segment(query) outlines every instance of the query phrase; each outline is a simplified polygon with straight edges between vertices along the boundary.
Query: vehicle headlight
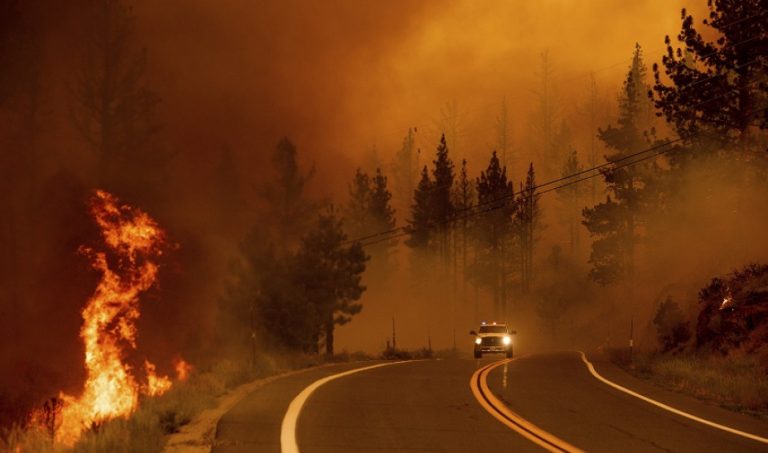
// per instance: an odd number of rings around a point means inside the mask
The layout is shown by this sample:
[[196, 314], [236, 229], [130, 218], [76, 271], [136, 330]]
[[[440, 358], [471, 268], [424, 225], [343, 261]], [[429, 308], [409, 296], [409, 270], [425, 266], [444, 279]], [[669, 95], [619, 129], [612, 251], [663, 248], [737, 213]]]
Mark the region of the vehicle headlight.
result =
[[475, 340], [475, 344], [480, 345], [482, 342], [481, 338], [479, 337], [478, 336]]
[[504, 345], [510, 345], [511, 343], [511, 337], [509, 336], [504, 336], [502, 341]]

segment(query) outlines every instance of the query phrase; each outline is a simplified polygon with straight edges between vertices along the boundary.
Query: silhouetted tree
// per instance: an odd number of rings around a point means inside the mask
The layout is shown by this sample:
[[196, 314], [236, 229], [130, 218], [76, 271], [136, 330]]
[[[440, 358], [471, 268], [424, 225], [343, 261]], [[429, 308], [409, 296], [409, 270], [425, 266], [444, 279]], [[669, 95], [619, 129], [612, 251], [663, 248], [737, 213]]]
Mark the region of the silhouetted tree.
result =
[[466, 302], [467, 265], [471, 223], [472, 221], [472, 209], [475, 204], [475, 189], [472, 181], [468, 174], [467, 162], [465, 158], [462, 162], [461, 169], [457, 183], [454, 190], [453, 201], [456, 213], [458, 217], [457, 225], [453, 225], [457, 231], [457, 235], [455, 255], [461, 257], [462, 292], [463, 300]]
[[565, 153], [555, 147], [554, 138], [560, 109], [558, 98], [553, 84], [554, 68], [549, 52], [546, 50], [541, 53], [539, 70], [536, 74], [538, 81], [538, 88], [534, 91], [537, 98], [537, 105], [532, 117], [532, 124], [536, 149], [543, 173], [547, 177], [554, 176], [557, 172], [557, 163], [561, 161], [561, 155]]
[[[391, 205], [391, 201], [392, 195], [388, 188], [388, 178], [382, 174], [381, 169], [377, 167], [375, 176], [371, 182], [371, 190], [370, 201], [368, 209], [368, 214], [371, 226], [371, 232], [376, 233], [392, 230], [396, 226], [395, 211]], [[396, 239], [379, 242], [370, 246], [373, 254], [379, 255], [387, 261], [388, 257], [380, 255], [388, 255], [397, 243]]]
[[487, 169], [481, 173], [477, 181], [478, 206], [482, 206], [482, 214], [476, 221], [476, 236], [478, 240], [479, 254], [479, 275], [483, 276], [480, 282], [489, 287], [493, 293], [494, 311], [494, 316], [500, 316], [506, 314], [508, 275], [507, 260], [511, 246], [510, 241], [512, 236], [515, 207], [513, 184], [507, 180], [506, 169], [501, 166], [494, 150]]
[[303, 238], [294, 263], [296, 282], [303, 290], [303, 300], [308, 310], [317, 313], [319, 324], [324, 340], [326, 354], [332, 355], [334, 350], [334, 329], [336, 325], [342, 325], [350, 321], [353, 316], [361, 311], [363, 305], [355, 303], [366, 289], [360, 282], [368, 259], [359, 243], [354, 243], [348, 246], [343, 245], [348, 238], [342, 228], [342, 224], [331, 207], [319, 216], [315, 227]]
[[279, 254], [284, 254], [295, 246], [300, 236], [305, 232], [312, 217], [319, 207], [318, 202], [312, 200], [307, 196], [306, 187], [314, 175], [315, 166], [306, 171], [302, 171], [299, 166], [296, 147], [288, 138], [284, 138], [278, 143], [272, 158], [275, 177], [270, 183], [263, 188], [262, 195], [267, 203], [267, 213], [274, 222]]
[[419, 175], [418, 152], [415, 148], [415, 130], [409, 128], [401, 147], [394, 157], [390, 166], [391, 170], [393, 186], [393, 192], [399, 209], [405, 210], [411, 206], [412, 199]]
[[525, 184], [522, 184], [516, 200], [516, 217], [519, 224], [517, 229], [519, 241], [520, 253], [521, 290], [524, 294], [531, 289], [534, 278], [534, 270], [533, 266], [535, 246], [538, 239], [537, 230], [541, 228], [539, 201], [540, 195], [536, 193], [536, 187], [535, 172], [533, 164], [531, 163], [527, 172]]
[[[695, 141], [700, 144], [693, 150], [697, 152], [720, 148], [700, 145], [710, 141], [741, 152], [743, 159], [751, 158], [746, 153], [759, 141], [752, 131], [758, 128], [765, 129], [768, 124], [765, 107], [766, 97], [766, 85], [765, 76], [768, 71], [768, 62], [765, 57], [768, 52], [768, 23], [765, 16], [767, 5], [764, 0], [712, 0], [708, 2], [710, 16], [701, 23], [711, 28], [717, 38], [709, 42], [696, 27], [692, 16], [682, 9], [682, 28], [676, 39], [682, 46], [674, 50], [669, 35], [665, 38], [667, 53], [662, 59], [662, 68], [654, 63], [653, 69], [655, 81], [653, 92], [655, 105], [680, 136], [690, 142]], [[662, 71], [672, 83], [667, 84], [661, 77]], [[675, 153], [683, 156], [691, 153]]]
[[411, 217], [408, 222], [409, 239], [405, 243], [413, 249], [420, 251], [427, 251], [433, 244], [433, 230], [432, 232], [433, 222], [432, 205], [434, 185], [430, 179], [427, 167], [425, 166], [422, 171], [421, 178], [417, 187], [414, 192], [413, 203], [411, 207]]
[[[563, 219], [568, 231], [570, 252], [573, 253], [577, 250], [579, 241], [579, 220], [582, 206], [581, 202], [583, 189], [579, 183], [575, 183], [559, 188], [557, 191], [562, 205]], [[561, 177], [565, 178], [575, 174], [583, 170], [583, 166], [579, 162], [576, 150], [572, 150], [568, 156], [563, 166], [562, 170]]]
[[463, 155], [463, 151], [459, 155], [459, 150], [461, 149], [460, 142], [464, 132], [462, 123], [464, 115], [460, 109], [457, 101], [453, 100], [446, 102], [440, 110], [440, 120], [438, 126], [439, 130], [446, 136], [446, 142], [449, 143], [453, 154], [459, 158]]
[[662, 352], [667, 352], [678, 348], [690, 339], [691, 335], [689, 324], [685, 319], [683, 314], [676, 302], [668, 297], [659, 307], [653, 320], [657, 333], [657, 339], [661, 347]]
[[436, 158], [433, 162], [434, 167], [432, 172], [434, 180], [433, 187], [431, 193], [432, 197], [430, 201], [431, 207], [432, 219], [433, 223], [437, 229], [440, 241], [439, 248], [440, 253], [447, 264], [450, 252], [448, 245], [449, 238], [448, 233], [451, 226], [447, 224], [451, 219], [454, 213], [452, 194], [454, 178], [454, 166], [452, 161], [449, 156], [449, 152], [444, 133], [437, 148]]
[[350, 225], [348, 230], [353, 239], [361, 238], [367, 238], [373, 241], [366, 247], [372, 258], [371, 268], [381, 272], [378, 277], [386, 277], [392, 269], [391, 257], [397, 244], [397, 239], [388, 239], [384, 236], [376, 236], [381, 233], [393, 230], [396, 224], [395, 212], [390, 203], [392, 196], [387, 186], [387, 177], [382, 174], [381, 169], [377, 168], [375, 177], [371, 178], [365, 173], [358, 169], [349, 189], [350, 197], [345, 212], [345, 224]]
[[358, 168], [349, 187], [349, 199], [346, 207], [344, 211], [345, 217], [345, 223], [350, 235], [355, 238], [366, 236], [376, 233], [370, 224], [369, 209], [371, 202], [371, 183], [370, 178], [365, 172]]
[[145, 204], [156, 204], [164, 183], [170, 154], [152, 141], [159, 129], [155, 111], [161, 99], [146, 83], [147, 52], [135, 44], [135, 18], [131, 8], [121, 0], [105, 0], [93, 3], [93, 17], [90, 21], [84, 65], [78, 76], [73, 90], [72, 109], [74, 124], [97, 156], [96, 183], [129, 199], [139, 199]]
[[619, 162], [624, 166], [620, 168], [609, 168], [602, 173], [610, 194], [604, 203], [583, 210], [584, 224], [594, 238], [590, 260], [592, 266], [590, 277], [596, 282], [602, 285], [612, 284], [633, 274], [635, 247], [638, 240], [637, 233], [640, 222], [640, 213], [643, 197], [647, 197], [650, 190], [648, 184], [654, 164], [644, 163], [628, 165], [627, 156], [639, 151], [648, 145], [640, 128], [644, 122], [642, 105], [647, 101], [640, 88], [642, 84], [634, 80], [643, 74], [640, 50], [638, 45], [633, 54], [633, 58], [619, 98], [619, 113], [616, 126], [610, 125], [605, 129], [600, 129], [598, 135], [600, 139], [613, 153], [606, 156], [608, 162]]
[[[258, 322], [258, 327], [264, 337], [263, 341], [274, 348], [317, 354], [321, 335], [322, 320], [317, 306], [306, 298], [303, 279], [306, 271], [302, 266], [306, 264], [292, 257], [280, 258], [274, 254], [274, 249], [269, 248], [261, 257], [263, 261], [258, 267], [259, 289], [253, 294]], [[243, 323], [248, 320], [242, 313], [239, 318]], [[261, 238], [257, 238], [258, 242], [263, 242]]]
[[[581, 109], [581, 113], [586, 117], [586, 133], [588, 134], [587, 149], [589, 149], [587, 163], [590, 168], [595, 168], [598, 164], [598, 151], [600, 143], [597, 139], [598, 124], [602, 124], [603, 119], [607, 120], [608, 109], [607, 100], [599, 94], [595, 78], [594, 73], [591, 73], [587, 89], [587, 97]], [[598, 182], [598, 178], [591, 178], [589, 182], [590, 188], [590, 199], [592, 204], [597, 204]]]

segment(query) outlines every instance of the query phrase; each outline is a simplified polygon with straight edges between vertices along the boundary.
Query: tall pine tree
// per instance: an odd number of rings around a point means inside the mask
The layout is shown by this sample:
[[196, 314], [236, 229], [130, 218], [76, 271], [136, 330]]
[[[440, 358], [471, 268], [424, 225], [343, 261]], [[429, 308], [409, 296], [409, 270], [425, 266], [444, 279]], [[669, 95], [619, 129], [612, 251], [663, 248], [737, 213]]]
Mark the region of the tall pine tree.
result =
[[303, 291], [302, 297], [306, 312], [315, 317], [318, 329], [324, 340], [326, 354], [332, 355], [334, 351], [334, 326], [346, 324], [351, 318], [362, 310], [362, 305], [356, 302], [366, 289], [361, 283], [362, 275], [365, 270], [368, 258], [359, 243], [355, 242], [350, 245], [344, 245], [348, 238], [342, 227], [342, 222], [331, 208], [319, 216], [316, 225], [303, 237], [295, 259], [294, 267], [296, 279]]
[[507, 179], [506, 168], [501, 166], [495, 150], [489, 162], [487, 169], [481, 173], [477, 181], [478, 205], [483, 206], [483, 215], [476, 222], [476, 235], [480, 249], [479, 258], [479, 269], [476, 275], [481, 277], [480, 282], [491, 289], [493, 296], [494, 317], [506, 315], [507, 309], [508, 267], [507, 262], [511, 246], [510, 241], [513, 230], [514, 212], [514, 185]]
[[171, 155], [152, 141], [160, 127], [155, 112], [161, 98], [148, 86], [146, 79], [147, 52], [135, 42], [135, 17], [130, 7], [121, 0], [105, 0], [93, 3], [93, 18], [89, 23], [86, 57], [73, 89], [72, 117], [79, 132], [96, 154], [96, 183], [129, 199], [138, 200], [145, 206], [156, 205], [162, 194], [161, 188], [165, 181], [167, 168]]
[[[765, 77], [768, 72], [768, 23], [765, 14], [768, 5], [765, 0], [709, 0], [709, 17], [701, 22], [710, 29], [702, 33], [694, 24], [694, 18], [682, 9], [682, 27], [677, 39], [681, 46], [674, 49], [669, 35], [665, 39], [667, 53], [662, 59], [661, 67], [654, 63], [653, 69], [655, 81], [653, 92], [655, 105], [680, 136], [688, 142], [698, 144], [692, 150], [694, 154], [720, 148], [738, 152], [742, 159], [748, 160], [760, 154], [752, 152], [765, 136], [756, 132], [768, 128], [766, 84]], [[713, 33], [718, 38], [711, 42], [704, 37]], [[704, 146], [714, 141], [718, 147]], [[662, 72], [671, 83], [666, 83], [662, 78]], [[682, 157], [693, 153], [674, 153]], [[674, 159], [673, 164], [681, 163], [680, 159]]]
[[432, 205], [434, 184], [431, 180], [426, 165], [422, 171], [420, 180], [414, 192], [413, 204], [411, 206], [411, 217], [408, 221], [408, 227], [409, 237], [406, 241], [406, 245], [420, 252], [428, 251], [433, 246], [433, 222]]
[[[579, 244], [579, 220], [581, 212], [583, 192], [582, 186], [578, 183], [572, 183], [557, 190], [562, 206], [563, 221], [568, 232], [570, 253], [576, 252]], [[583, 166], [579, 162], [576, 150], [572, 150], [569, 154], [562, 168], [561, 177], [566, 178], [583, 170]]]
[[436, 158], [433, 162], [434, 167], [433, 170], [434, 183], [432, 193], [431, 206], [432, 220], [437, 229], [437, 233], [439, 238], [439, 252], [447, 264], [450, 252], [449, 247], [449, 232], [451, 227], [449, 223], [454, 214], [454, 208], [452, 198], [452, 194], [454, 178], [454, 166], [452, 161], [449, 156], [449, 152], [444, 133], [441, 137], [436, 153]]
[[[633, 274], [635, 250], [643, 198], [651, 191], [648, 185], [653, 164], [641, 163], [617, 168], [609, 168], [603, 172], [609, 195], [604, 203], [583, 210], [583, 223], [594, 238], [590, 260], [592, 266], [590, 277], [596, 282], [602, 285], [612, 284]], [[643, 149], [647, 144], [641, 127], [648, 124], [644, 115], [644, 104], [647, 100], [642, 80], [635, 80], [644, 74], [643, 65], [639, 45], [633, 54], [633, 58], [619, 98], [619, 114], [615, 124], [599, 130], [598, 137], [612, 153], [606, 156], [607, 162], [627, 162], [625, 157]]]
[[461, 269], [462, 299], [466, 302], [467, 296], [466, 292], [467, 276], [468, 250], [469, 246], [471, 222], [471, 211], [475, 204], [475, 189], [468, 173], [467, 162], [465, 158], [462, 162], [461, 169], [457, 183], [454, 192], [454, 204], [455, 210], [458, 220], [455, 226], [457, 236], [455, 243], [455, 255], [461, 258]]
[[516, 216], [518, 224], [517, 229], [520, 251], [520, 271], [521, 275], [520, 284], [521, 292], [525, 293], [529, 292], [533, 284], [534, 276], [534, 258], [535, 246], [538, 239], [537, 230], [541, 228], [539, 200], [540, 195], [536, 193], [536, 182], [534, 166], [530, 162], [525, 182], [520, 188], [516, 201]]

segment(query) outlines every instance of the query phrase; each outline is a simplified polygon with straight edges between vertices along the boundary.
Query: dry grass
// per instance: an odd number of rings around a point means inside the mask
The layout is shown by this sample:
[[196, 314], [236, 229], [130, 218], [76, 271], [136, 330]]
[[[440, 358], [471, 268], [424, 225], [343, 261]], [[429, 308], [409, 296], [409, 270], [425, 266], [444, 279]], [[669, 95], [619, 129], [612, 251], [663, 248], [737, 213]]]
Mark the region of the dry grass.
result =
[[723, 356], [717, 353], [711, 354], [682, 353], [678, 354], [635, 353], [630, 363], [625, 352], [612, 351], [609, 355], [612, 361], [636, 375], [669, 389], [685, 393], [704, 400], [716, 403], [730, 409], [753, 414], [768, 419], [768, 376], [761, 361], [756, 355], [738, 354]]
[[366, 360], [372, 358], [362, 353], [349, 354], [345, 352], [329, 358], [323, 356], [288, 354], [274, 357], [265, 354], [258, 356], [253, 367], [246, 361], [222, 360], [204, 369], [196, 370], [187, 382], [177, 383], [163, 396], [141, 400], [139, 409], [126, 419], [114, 419], [103, 423], [86, 432], [71, 450], [52, 445], [49, 437], [36, 430], [24, 430], [16, 427], [0, 432], [0, 452], [58, 453], [64, 451], [73, 451], [78, 453], [103, 452], [157, 452], [163, 449], [167, 435], [178, 431], [180, 427], [188, 423], [203, 410], [212, 406], [221, 395], [243, 383], [276, 374], [283, 371], [305, 368], [328, 362], [347, 362], [353, 360]]

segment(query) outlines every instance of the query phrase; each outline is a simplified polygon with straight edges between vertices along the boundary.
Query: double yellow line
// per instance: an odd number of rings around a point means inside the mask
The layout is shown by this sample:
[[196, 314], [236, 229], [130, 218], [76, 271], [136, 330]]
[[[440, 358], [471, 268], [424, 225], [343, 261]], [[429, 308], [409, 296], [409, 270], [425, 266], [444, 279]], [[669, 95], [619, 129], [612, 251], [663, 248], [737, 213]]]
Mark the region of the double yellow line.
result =
[[495, 368], [508, 363], [516, 359], [506, 359], [485, 366], [477, 370], [473, 375], [470, 382], [470, 386], [474, 396], [483, 408], [498, 420], [530, 441], [551, 452], [575, 452], [583, 453], [583, 451], [558, 438], [529, 422], [512, 411], [491, 392], [487, 384], [487, 375]]

